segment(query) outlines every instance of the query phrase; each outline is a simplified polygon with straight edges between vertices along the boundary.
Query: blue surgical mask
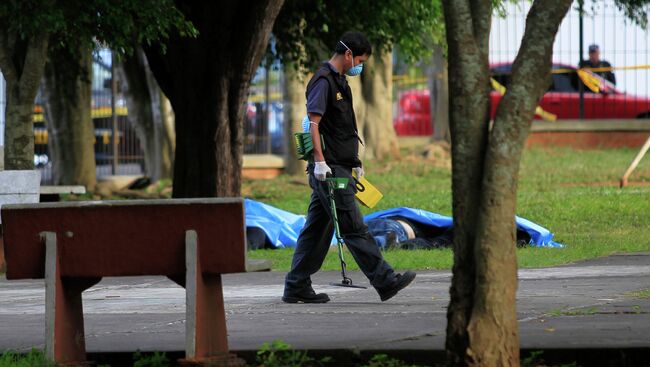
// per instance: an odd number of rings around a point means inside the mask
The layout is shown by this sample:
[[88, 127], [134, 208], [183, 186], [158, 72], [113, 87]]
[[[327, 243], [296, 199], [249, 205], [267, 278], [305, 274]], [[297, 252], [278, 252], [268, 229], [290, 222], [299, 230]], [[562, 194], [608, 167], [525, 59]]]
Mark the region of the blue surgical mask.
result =
[[357, 76], [362, 73], [363, 68], [363, 64], [359, 64], [355, 66], [354, 66], [346, 72], [346, 75], [351, 76]]
[[353, 67], [346, 71], [346, 75], [351, 76], [357, 76], [362, 73], [363, 68], [363, 64], [362, 63], [355, 66], [354, 63], [354, 55], [352, 51], [346, 44], [341, 41], [338, 41], [347, 48], [351, 52], [352, 56], [352, 63]]

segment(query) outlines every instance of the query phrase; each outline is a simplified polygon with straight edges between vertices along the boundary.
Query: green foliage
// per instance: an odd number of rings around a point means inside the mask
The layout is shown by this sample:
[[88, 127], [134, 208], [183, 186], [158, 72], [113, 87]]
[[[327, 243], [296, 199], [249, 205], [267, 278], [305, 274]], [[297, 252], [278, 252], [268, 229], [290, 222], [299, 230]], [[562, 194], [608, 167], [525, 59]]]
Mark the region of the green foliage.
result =
[[367, 364], [363, 365], [363, 367], [418, 367], [415, 365], [409, 364], [403, 361], [398, 359], [392, 358], [385, 354], [378, 354], [373, 356]]
[[56, 8], [54, 1], [27, 0], [19, 1], [4, 1], [0, 2], [0, 29], [8, 34], [16, 34], [19, 38], [23, 40], [28, 38], [34, 34], [47, 30], [58, 31], [62, 28], [65, 21], [61, 10]]
[[321, 0], [313, 1], [287, 0], [274, 24], [273, 33], [276, 40], [274, 54], [284, 61], [302, 66], [312, 66], [330, 56], [341, 35], [347, 30], [357, 30], [363, 32], [376, 49], [389, 50], [397, 46], [408, 61], [416, 61], [430, 54], [432, 44], [444, 44], [444, 26], [441, 2], [429, 0], [411, 0], [399, 1], [385, 0], [329, 1]]
[[270, 343], [265, 342], [257, 353], [256, 360], [257, 365], [267, 367], [290, 367], [313, 366], [322, 366], [331, 362], [331, 358], [327, 357], [317, 360], [308, 356], [306, 351], [301, 352], [292, 350], [290, 345], [280, 340], [276, 340]]
[[169, 360], [164, 352], [155, 352], [152, 354], [143, 354], [139, 351], [133, 354], [133, 358], [134, 362], [132, 367], [171, 367], [172, 365], [171, 361]]
[[4, 27], [6, 32], [17, 35], [24, 40], [38, 33], [50, 32], [51, 36], [51, 47], [67, 47], [73, 52], [78, 49], [80, 44], [86, 44], [92, 48], [97, 42], [112, 48], [120, 53], [130, 53], [136, 43], [150, 44], [156, 42], [165, 42], [169, 37], [171, 32], [178, 32], [184, 36], [195, 36], [197, 32], [191, 23], [185, 20], [183, 15], [175, 6], [173, 0], [128, 0], [116, 2], [108, 0], [76, 0], [62, 1], [23, 0], [0, 2], [0, 31]]
[[6, 352], [0, 356], [0, 367], [54, 367], [55, 365], [53, 361], [49, 361], [41, 350], [33, 349], [27, 354], [25, 355], [10, 351]]
[[526, 357], [521, 359], [521, 367], [534, 367], [539, 365], [543, 363], [543, 359], [540, 357], [543, 355], [543, 351], [532, 351], [529, 356]]
[[631, 20], [636, 23], [644, 29], [647, 29], [648, 21], [648, 14], [650, 11], [650, 1], [646, 0], [615, 0], [615, 3], [618, 8], [625, 13], [626, 16]]

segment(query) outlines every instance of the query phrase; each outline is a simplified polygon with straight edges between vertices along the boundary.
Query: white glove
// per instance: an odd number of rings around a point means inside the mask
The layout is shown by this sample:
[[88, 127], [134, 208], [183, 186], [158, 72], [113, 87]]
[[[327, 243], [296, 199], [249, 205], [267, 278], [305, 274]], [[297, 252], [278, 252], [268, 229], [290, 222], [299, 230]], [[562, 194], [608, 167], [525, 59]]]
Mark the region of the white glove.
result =
[[325, 161], [320, 161], [322, 162], [315, 162], [314, 174], [317, 180], [321, 181], [325, 181], [327, 173], [331, 174], [332, 172], [330, 168], [326, 163]]
[[364, 171], [362, 167], [355, 167], [353, 169], [356, 174], [356, 178], [360, 179], [360, 178], [364, 176]]

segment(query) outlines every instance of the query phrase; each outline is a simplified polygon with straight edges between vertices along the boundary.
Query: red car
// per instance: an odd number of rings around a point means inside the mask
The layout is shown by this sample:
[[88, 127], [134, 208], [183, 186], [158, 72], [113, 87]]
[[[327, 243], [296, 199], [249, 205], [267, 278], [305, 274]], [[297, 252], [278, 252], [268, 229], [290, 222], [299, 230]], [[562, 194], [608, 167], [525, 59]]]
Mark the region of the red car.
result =
[[[621, 119], [650, 118], [650, 98], [630, 95], [620, 92], [613, 84], [597, 75], [591, 74], [599, 82], [600, 92], [596, 94], [583, 84], [584, 94], [584, 119], [610, 119], [617, 118]], [[560, 64], [553, 64], [553, 69], [568, 69], [574, 72], [552, 74], [552, 83], [540, 101], [539, 105], [545, 111], [557, 115], [557, 119], [578, 119], [580, 115], [580, 96], [578, 83], [582, 83], [576, 72], [576, 68], [570, 65]], [[511, 63], [491, 65], [491, 71], [494, 79], [507, 88], [512, 67]], [[498, 104], [502, 97], [499, 92], [492, 90], [491, 95], [491, 118], [494, 118]], [[535, 119], [541, 119], [537, 115]]]
[[[613, 84], [597, 75], [591, 74], [599, 82], [600, 92], [596, 94], [583, 84], [584, 92], [584, 119], [621, 119], [650, 118], [650, 98], [625, 94], [617, 89]], [[559, 63], [553, 65], [553, 69], [569, 69], [575, 72], [552, 74], [552, 82], [548, 90], [543, 96], [539, 104], [543, 110], [556, 115], [558, 119], [578, 119], [580, 115], [580, 101], [579, 84], [580, 80], [574, 66]], [[398, 115], [393, 121], [397, 135], [432, 135], [433, 127], [431, 122], [430, 97], [428, 90], [407, 90], [399, 93]], [[507, 88], [513, 63], [491, 64], [491, 71], [494, 79]], [[503, 96], [494, 89], [491, 93], [491, 118], [494, 118], [498, 104]]]
[[417, 89], [403, 91], [399, 93], [398, 113], [393, 122], [396, 133], [401, 136], [418, 135], [422, 135], [429, 136], [433, 134], [433, 130], [430, 105], [430, 93], [428, 89], [417, 90]]

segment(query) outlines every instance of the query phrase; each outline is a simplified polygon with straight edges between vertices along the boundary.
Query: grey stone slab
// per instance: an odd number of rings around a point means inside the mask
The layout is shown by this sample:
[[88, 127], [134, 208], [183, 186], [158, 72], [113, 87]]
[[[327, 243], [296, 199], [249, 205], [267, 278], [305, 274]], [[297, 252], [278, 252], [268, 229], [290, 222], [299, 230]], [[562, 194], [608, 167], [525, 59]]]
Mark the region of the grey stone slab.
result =
[[63, 194], [82, 194], [86, 193], [86, 189], [84, 186], [76, 185], [62, 185], [52, 186], [45, 185], [40, 187], [40, 194], [44, 195]]
[[12, 204], [20, 204], [37, 203], [39, 199], [40, 171], [35, 170], [29, 171], [15, 171], [0, 171], [0, 209], [3, 205]]
[[37, 170], [25, 171], [8, 170], [10, 171], [0, 171], [0, 193], [7, 194], [39, 194], [40, 178], [40, 171]]
[[26, 204], [37, 203], [39, 200], [39, 193], [0, 193], [0, 206], [12, 204]]

